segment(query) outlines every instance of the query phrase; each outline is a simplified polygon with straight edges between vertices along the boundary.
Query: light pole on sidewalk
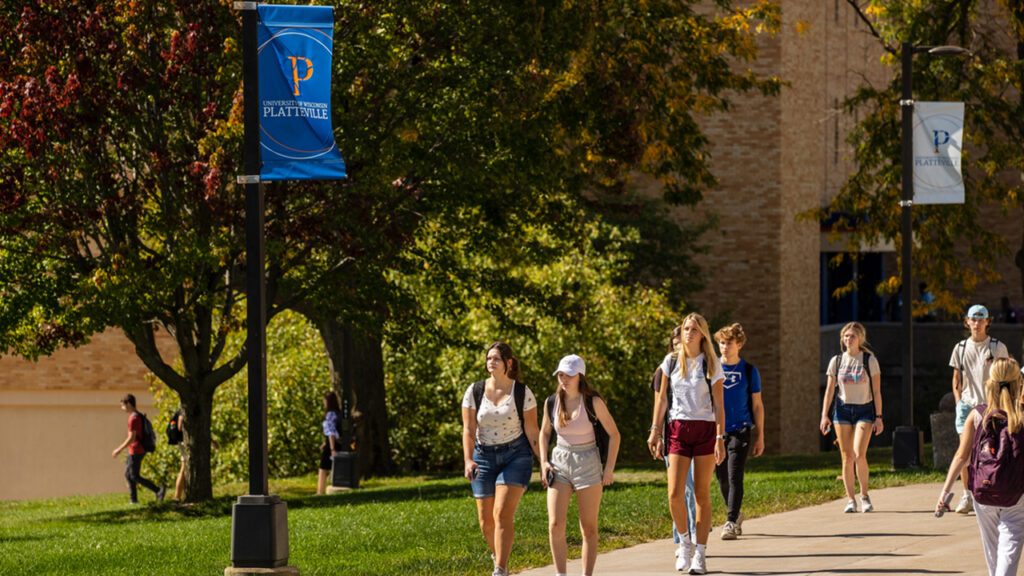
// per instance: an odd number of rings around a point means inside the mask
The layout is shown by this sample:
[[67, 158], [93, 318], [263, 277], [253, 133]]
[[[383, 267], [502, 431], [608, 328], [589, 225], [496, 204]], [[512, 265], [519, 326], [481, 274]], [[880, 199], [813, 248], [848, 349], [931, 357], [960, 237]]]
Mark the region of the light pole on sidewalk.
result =
[[902, 361], [902, 425], [895, 429], [893, 439], [893, 468], [916, 467], [921, 465], [920, 459], [921, 443], [919, 430], [914, 425], [913, 413], [914, 399], [913, 366], [913, 337], [911, 260], [913, 236], [912, 223], [912, 210], [914, 195], [913, 170], [913, 122], [914, 102], [912, 94], [912, 80], [913, 56], [918, 53], [926, 53], [938, 56], [947, 56], [971, 54], [969, 50], [956, 46], [915, 46], [909, 42], [903, 42], [901, 48], [902, 79], [901, 108], [901, 150], [902, 154], [901, 197], [901, 281], [903, 354]]

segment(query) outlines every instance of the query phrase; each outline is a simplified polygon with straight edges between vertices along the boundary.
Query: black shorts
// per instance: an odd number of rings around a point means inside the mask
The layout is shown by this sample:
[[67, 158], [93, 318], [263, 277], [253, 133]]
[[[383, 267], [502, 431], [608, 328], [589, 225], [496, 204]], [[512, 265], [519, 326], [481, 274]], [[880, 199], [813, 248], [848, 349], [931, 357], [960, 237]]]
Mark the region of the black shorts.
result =
[[319, 468], [322, 470], [332, 470], [332, 455], [329, 440], [321, 453]]

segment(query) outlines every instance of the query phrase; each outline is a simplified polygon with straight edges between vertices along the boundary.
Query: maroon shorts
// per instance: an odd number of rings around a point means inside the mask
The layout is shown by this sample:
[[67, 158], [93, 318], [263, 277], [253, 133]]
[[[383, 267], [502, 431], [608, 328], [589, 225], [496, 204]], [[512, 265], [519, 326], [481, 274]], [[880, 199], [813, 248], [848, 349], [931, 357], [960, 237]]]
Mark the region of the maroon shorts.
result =
[[667, 452], [691, 458], [698, 456], [713, 454], [716, 440], [716, 422], [706, 421], [684, 420], [674, 420], [669, 422], [667, 433]]

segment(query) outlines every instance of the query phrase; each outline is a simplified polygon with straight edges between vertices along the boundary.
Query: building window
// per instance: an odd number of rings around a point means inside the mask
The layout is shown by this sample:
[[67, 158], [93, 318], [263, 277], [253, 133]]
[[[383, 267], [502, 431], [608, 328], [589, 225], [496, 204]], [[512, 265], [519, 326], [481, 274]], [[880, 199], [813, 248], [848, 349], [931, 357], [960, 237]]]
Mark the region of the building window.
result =
[[[880, 282], [886, 278], [884, 254], [880, 252], [865, 252], [858, 254], [844, 253], [841, 263], [837, 265], [832, 264], [832, 259], [840, 253], [834, 252], [821, 252], [821, 259], [821, 325], [855, 321], [870, 322], [899, 321], [899, 294], [893, 295], [888, 300], [878, 295], [875, 288]], [[833, 296], [836, 289], [847, 285], [855, 282], [856, 289], [837, 299]]]

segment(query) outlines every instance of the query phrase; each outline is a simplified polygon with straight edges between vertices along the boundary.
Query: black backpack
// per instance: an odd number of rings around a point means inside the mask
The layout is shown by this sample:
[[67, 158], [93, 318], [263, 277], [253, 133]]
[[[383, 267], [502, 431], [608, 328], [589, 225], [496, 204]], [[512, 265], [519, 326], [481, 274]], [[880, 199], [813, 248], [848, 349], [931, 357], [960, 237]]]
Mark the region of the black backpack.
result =
[[[521, 427], [525, 435], [524, 416], [524, 408], [526, 385], [518, 381], [513, 381], [513, 395]], [[473, 383], [473, 395], [476, 407], [478, 413], [484, 394], [486, 381], [482, 380]]]
[[177, 445], [183, 441], [183, 433], [179, 428], [179, 423], [182, 412], [179, 408], [169, 421], [165, 431], [167, 439], [167, 443], [170, 445]]
[[[602, 464], [607, 463], [608, 449], [610, 441], [610, 437], [597, 416], [593, 406], [593, 397], [589, 396], [584, 396], [584, 407], [595, 434], [595, 440], [600, 456]], [[553, 394], [545, 400], [545, 410], [552, 425], [552, 429], [557, 436], [554, 426], [554, 405], [556, 394]]]
[[156, 434], [149, 419], [144, 413], [136, 412], [142, 418], [142, 435], [139, 439], [144, 450], [147, 453], [155, 452], [157, 439]]

